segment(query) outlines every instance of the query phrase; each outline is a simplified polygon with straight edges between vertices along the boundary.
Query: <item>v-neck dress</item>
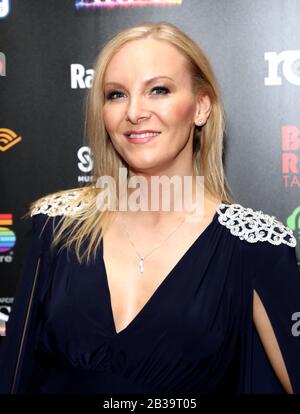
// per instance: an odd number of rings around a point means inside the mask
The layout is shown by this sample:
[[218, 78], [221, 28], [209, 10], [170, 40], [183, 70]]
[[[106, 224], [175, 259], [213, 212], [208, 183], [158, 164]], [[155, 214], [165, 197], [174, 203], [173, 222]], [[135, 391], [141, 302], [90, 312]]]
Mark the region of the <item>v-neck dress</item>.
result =
[[[297, 330], [297, 314], [300, 310], [300, 279], [294, 247], [283, 241], [274, 243], [268, 238], [255, 240], [233, 231], [233, 227], [222, 219], [221, 205], [210, 223], [189, 248], [127, 327], [117, 333], [115, 327], [101, 241], [94, 263], [81, 265], [73, 252], [67, 254], [65, 249], [50, 249], [53, 227], [59, 216], [50, 217], [40, 239], [38, 235], [44, 225], [47, 214], [40, 213], [32, 216], [33, 236], [7, 328], [7, 336], [2, 343], [0, 362], [1, 370], [0, 393], [57, 394], [154, 394], [206, 393], [213, 394], [261, 393], [285, 393], [273, 370], [253, 323], [253, 289], [260, 296], [272, 324], [295, 393], [300, 393], [300, 326]], [[121, 283], [126, 283], [126, 274], [120, 276]], [[239, 205], [241, 214], [247, 210]], [[35, 292], [32, 296], [32, 287], [35, 282]], [[230, 205], [222, 205], [224, 212]]]

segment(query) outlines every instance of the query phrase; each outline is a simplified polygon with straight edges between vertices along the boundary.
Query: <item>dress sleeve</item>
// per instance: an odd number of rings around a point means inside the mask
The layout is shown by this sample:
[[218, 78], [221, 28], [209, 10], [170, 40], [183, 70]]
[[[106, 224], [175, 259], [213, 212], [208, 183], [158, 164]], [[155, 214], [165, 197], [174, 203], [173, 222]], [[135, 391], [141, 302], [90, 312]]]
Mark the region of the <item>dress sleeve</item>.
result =
[[[257, 293], [260, 298], [268, 316], [284, 360], [294, 394], [300, 394], [300, 275], [297, 263], [296, 252], [295, 248], [285, 244], [275, 245], [268, 243], [258, 243], [260, 252], [255, 257], [255, 273], [253, 279], [253, 288]], [[252, 392], [259, 393], [283, 393], [285, 392], [273, 370], [264, 350], [256, 329], [253, 329], [252, 344], [252, 353], [251, 357], [252, 361]]]
[[34, 344], [36, 336], [39, 317], [39, 302], [37, 299], [37, 291], [41, 283], [41, 274], [46, 267], [45, 259], [46, 245], [46, 232], [40, 236], [45, 220], [45, 215], [40, 214], [32, 217], [32, 235], [30, 244], [21, 273], [16, 292], [10, 316], [7, 324], [6, 335], [1, 342], [0, 355], [0, 394], [19, 393], [26, 392], [29, 379], [35, 369]]

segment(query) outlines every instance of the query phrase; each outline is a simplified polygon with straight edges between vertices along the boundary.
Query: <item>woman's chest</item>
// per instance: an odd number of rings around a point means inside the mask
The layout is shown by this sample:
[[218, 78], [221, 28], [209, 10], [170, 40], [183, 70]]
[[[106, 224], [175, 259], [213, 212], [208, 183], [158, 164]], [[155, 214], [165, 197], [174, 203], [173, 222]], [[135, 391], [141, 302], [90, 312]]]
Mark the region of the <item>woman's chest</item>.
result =
[[[163, 284], [173, 275], [185, 260], [187, 266], [189, 262], [189, 257], [193, 256], [196, 242], [200, 238], [206, 223], [202, 223], [202, 225], [183, 229], [175, 238], [159, 243], [159, 236], [149, 244], [144, 242], [133, 244], [114, 230], [107, 232], [102, 242], [103, 252], [103, 262], [104, 274], [110, 298], [112, 312], [116, 331], [119, 332], [126, 328]], [[186, 277], [188, 283], [189, 272], [186, 270]]]
[[233, 318], [237, 319], [238, 314], [242, 315], [243, 298], [245, 287], [242, 281], [240, 258], [233, 249], [227, 249], [226, 255], [222, 246], [209, 246], [207, 251], [203, 248], [206, 244], [199, 240], [175, 265], [163, 280], [156, 279], [156, 284], [147, 284], [142, 279], [146, 274], [139, 274], [136, 268], [136, 277], [140, 277], [137, 283], [130, 285], [125, 267], [119, 266], [118, 271], [122, 277], [116, 285], [119, 289], [119, 301], [113, 302], [109, 282], [106, 271], [102, 246], [94, 263], [87, 266], [78, 263], [73, 255], [68, 261], [62, 252], [53, 270], [52, 281], [45, 306], [47, 326], [55, 336], [60, 336], [72, 341], [77, 337], [87, 341], [101, 337], [134, 338], [133, 342], [138, 342], [138, 338], [154, 336], [159, 332], [169, 332], [169, 337], [185, 338], [192, 345], [194, 340], [200, 340], [204, 347], [204, 336], [207, 343], [218, 342], [228, 331]]

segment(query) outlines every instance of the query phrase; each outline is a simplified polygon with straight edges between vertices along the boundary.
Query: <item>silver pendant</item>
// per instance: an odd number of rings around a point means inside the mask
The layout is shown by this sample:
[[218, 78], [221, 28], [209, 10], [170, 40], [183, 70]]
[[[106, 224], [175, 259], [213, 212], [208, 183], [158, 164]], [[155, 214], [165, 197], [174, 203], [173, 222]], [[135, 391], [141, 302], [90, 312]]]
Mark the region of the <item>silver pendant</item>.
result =
[[144, 271], [144, 258], [142, 258], [144, 257], [140, 258], [139, 265], [139, 269], [140, 273], [143, 273]]

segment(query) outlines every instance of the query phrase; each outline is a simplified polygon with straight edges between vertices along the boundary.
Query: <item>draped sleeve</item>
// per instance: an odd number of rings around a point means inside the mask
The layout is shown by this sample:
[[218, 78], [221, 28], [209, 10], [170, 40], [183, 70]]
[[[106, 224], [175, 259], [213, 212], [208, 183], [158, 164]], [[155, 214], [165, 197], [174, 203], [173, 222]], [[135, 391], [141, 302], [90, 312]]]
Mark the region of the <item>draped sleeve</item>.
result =
[[39, 214], [32, 217], [31, 226], [32, 234], [30, 243], [21, 272], [10, 316], [7, 324], [6, 335], [1, 342], [0, 355], [0, 394], [19, 393], [26, 392], [29, 380], [37, 368], [37, 364], [34, 353], [34, 343], [37, 337], [39, 322], [41, 314], [41, 307], [38, 298], [46, 282], [47, 268], [47, 257], [48, 247], [49, 231], [46, 226], [41, 235], [47, 215]]
[[[300, 388], [300, 275], [297, 263], [295, 247], [286, 244], [274, 245], [268, 242], [260, 242], [255, 245], [248, 244], [248, 250], [252, 250], [251, 254], [248, 253], [248, 260], [246, 266], [251, 278], [250, 308], [249, 319], [253, 317], [253, 311], [251, 307], [253, 302], [253, 290], [257, 293], [264, 307], [272, 327], [284, 361], [294, 393], [299, 394]], [[252, 320], [249, 324], [246, 355], [246, 369], [244, 373], [244, 391], [252, 393], [286, 393], [275, 373]]]
[[60, 223], [60, 217], [64, 215], [73, 215], [89, 204], [89, 197], [81, 198], [85, 193], [85, 187], [50, 194], [38, 200], [31, 209], [31, 221], [32, 231], [30, 244], [21, 273], [9, 319], [7, 323], [6, 335], [1, 343], [0, 352], [0, 394], [18, 393], [35, 393], [34, 384], [38, 384], [40, 379], [45, 375], [45, 369], [39, 361], [37, 346], [38, 341], [45, 317], [45, 298], [51, 282], [51, 270], [58, 255], [56, 249], [51, 249], [51, 243], [53, 235]]
[[286, 393], [274, 370], [255, 325], [253, 317], [253, 307], [254, 291], [258, 295], [267, 315], [281, 353], [294, 393], [300, 393], [300, 275], [297, 263], [296, 250], [297, 241], [292, 231], [274, 216], [245, 207], [239, 204], [221, 204], [218, 210], [220, 223], [229, 230], [238, 243], [240, 250], [242, 261], [241, 271], [243, 286], [240, 296], [242, 298], [240, 335], [241, 343], [240, 377], [238, 389], [239, 393], [279, 394]]

